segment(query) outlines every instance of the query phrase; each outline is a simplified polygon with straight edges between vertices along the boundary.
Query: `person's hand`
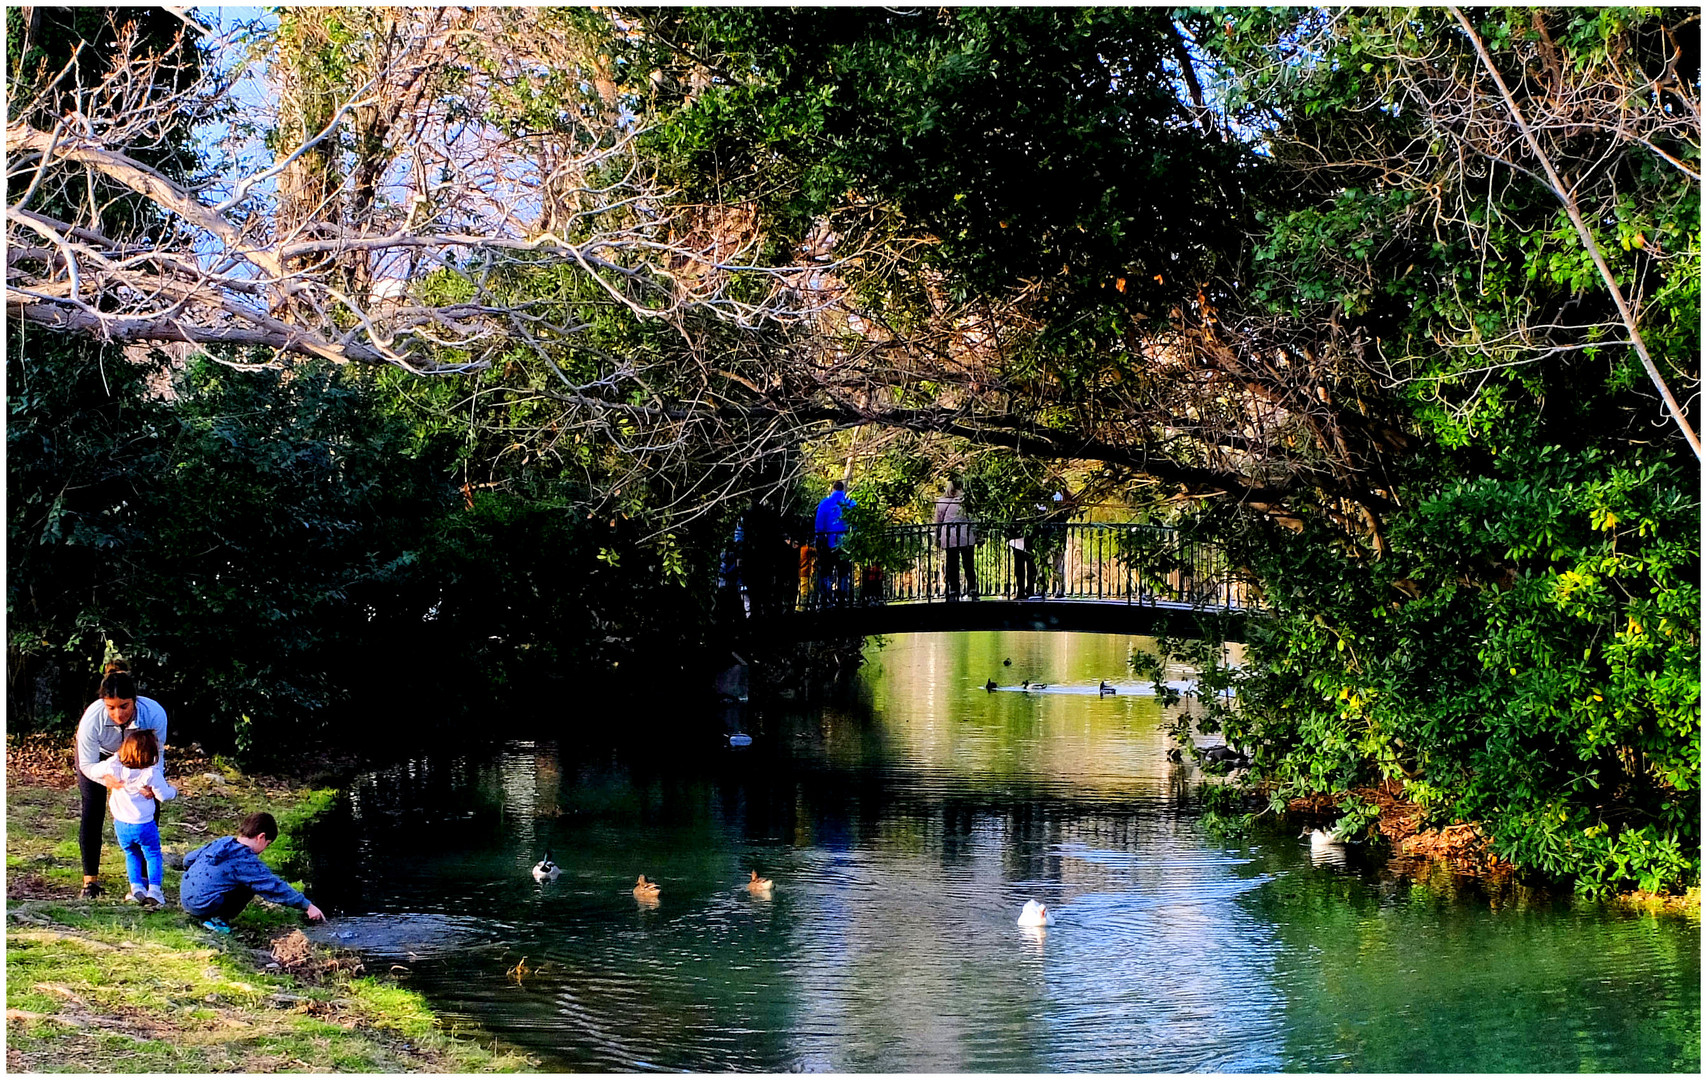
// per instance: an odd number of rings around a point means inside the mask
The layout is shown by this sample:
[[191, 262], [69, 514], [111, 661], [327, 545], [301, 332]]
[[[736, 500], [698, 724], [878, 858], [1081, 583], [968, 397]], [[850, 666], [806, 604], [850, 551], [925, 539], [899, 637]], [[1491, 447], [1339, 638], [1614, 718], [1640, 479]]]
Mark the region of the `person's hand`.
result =
[[306, 916], [311, 921], [323, 921], [325, 917], [324, 913], [314, 904], [310, 903], [306, 910]]
[[150, 785], [145, 785], [139, 789], [137, 794], [148, 799], [155, 799], [156, 795], [154, 790]]
[[124, 785], [124, 781], [114, 776], [109, 775], [102, 778], [103, 785], [109, 789], [121, 789]]

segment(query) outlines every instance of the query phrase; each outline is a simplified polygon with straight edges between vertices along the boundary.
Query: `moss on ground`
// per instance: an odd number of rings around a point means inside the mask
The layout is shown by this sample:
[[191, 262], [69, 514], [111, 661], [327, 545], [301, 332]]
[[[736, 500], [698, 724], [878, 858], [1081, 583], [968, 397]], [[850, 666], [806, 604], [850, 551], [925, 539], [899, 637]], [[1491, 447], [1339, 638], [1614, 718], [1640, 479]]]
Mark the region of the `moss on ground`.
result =
[[[52, 752], [37, 741], [8, 740], [7, 1070], [11, 1072], [533, 1072], [537, 1063], [472, 1031], [446, 1028], [417, 993], [365, 974], [356, 958], [310, 945], [294, 930], [302, 923], [299, 913], [255, 902], [238, 918], [231, 936], [214, 935], [174, 907], [149, 912], [123, 902], [124, 863], [109, 835], [102, 862], [103, 897], [81, 901], [76, 834], [80, 802], [67, 765], [55, 769]], [[182, 800], [168, 804], [161, 828], [165, 850], [180, 853], [233, 830], [244, 813], [269, 808], [284, 822], [302, 822], [330, 801], [330, 793], [271, 778], [256, 778], [184, 754], [171, 760]], [[175, 899], [180, 873], [167, 870], [166, 894]], [[290, 866], [288, 845], [270, 860], [276, 866]], [[292, 949], [289, 965], [279, 963], [287, 937]]]

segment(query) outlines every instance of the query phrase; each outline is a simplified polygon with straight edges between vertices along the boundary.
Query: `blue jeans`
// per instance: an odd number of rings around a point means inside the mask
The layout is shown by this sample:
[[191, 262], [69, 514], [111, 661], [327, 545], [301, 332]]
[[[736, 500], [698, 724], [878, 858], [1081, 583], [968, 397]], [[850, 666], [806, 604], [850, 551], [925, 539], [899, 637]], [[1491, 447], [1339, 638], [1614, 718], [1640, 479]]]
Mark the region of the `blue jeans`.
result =
[[207, 907], [194, 907], [188, 904], [182, 904], [182, 910], [198, 919], [220, 918], [229, 922], [234, 919], [243, 911], [254, 895], [251, 889], [238, 885]]
[[129, 882], [158, 886], [163, 885], [163, 864], [161, 843], [156, 822], [152, 820], [137, 825], [115, 820], [115, 829], [118, 843], [125, 856]]

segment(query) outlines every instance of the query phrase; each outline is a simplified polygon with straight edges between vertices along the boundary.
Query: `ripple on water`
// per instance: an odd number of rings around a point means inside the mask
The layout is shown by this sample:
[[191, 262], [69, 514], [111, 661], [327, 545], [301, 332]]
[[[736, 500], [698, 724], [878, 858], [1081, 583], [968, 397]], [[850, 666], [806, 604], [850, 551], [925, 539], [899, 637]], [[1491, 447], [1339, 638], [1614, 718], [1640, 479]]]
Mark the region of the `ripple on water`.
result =
[[326, 923], [309, 925], [303, 932], [313, 941], [331, 947], [354, 949], [389, 957], [410, 954], [416, 957], [435, 958], [453, 951], [497, 946], [516, 929], [513, 925], [492, 919], [448, 916], [434, 913], [397, 912], [384, 914], [347, 916]]
[[[961, 644], [918, 640], [887, 652], [883, 663], [918, 680], [872, 675], [876, 704], [792, 720], [808, 738], [756, 739], [752, 755], [671, 761], [666, 748], [560, 757], [536, 746], [505, 755], [499, 766], [416, 764], [362, 790], [375, 815], [354, 829], [361, 895], [378, 922], [336, 921], [330, 929], [359, 927], [375, 949], [415, 949], [410, 976], [452, 1018], [469, 1018], [563, 1070], [1035, 1072], [1699, 1070], [1699, 931], [1569, 908], [1499, 910], [1375, 879], [1355, 858], [1343, 872], [1311, 866], [1307, 844], [1229, 847], [1204, 833], [1191, 808], [1192, 769], [1167, 765], [1153, 697], [1090, 698], [1089, 687], [1123, 669], [1128, 645], [1036, 634]], [[985, 694], [962, 686], [990, 674], [1084, 682], [1085, 693]], [[665, 878], [660, 904], [641, 908], [626, 890], [639, 870]], [[1043, 932], [1015, 925], [1026, 899], [1048, 902], [1058, 922]], [[548, 842], [565, 873], [541, 886], [525, 872]], [[778, 883], [763, 902], [739, 885], [754, 867]], [[488, 812], [433, 818], [428, 808], [475, 802]], [[505, 975], [524, 954], [532, 971], [520, 982]]]

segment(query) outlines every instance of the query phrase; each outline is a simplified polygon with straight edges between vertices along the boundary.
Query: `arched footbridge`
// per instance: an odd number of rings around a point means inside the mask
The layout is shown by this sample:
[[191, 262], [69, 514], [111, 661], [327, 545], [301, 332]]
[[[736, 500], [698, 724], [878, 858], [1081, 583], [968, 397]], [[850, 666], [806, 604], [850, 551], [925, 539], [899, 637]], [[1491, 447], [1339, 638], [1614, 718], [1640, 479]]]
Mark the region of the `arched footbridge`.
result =
[[1186, 539], [1173, 529], [1143, 524], [1080, 523], [1050, 524], [974, 522], [970, 581], [961, 556], [951, 576], [943, 526], [896, 526], [846, 545], [853, 558], [825, 554], [823, 543], [803, 564], [796, 604], [777, 628], [800, 641], [929, 631], [1040, 630], [1197, 636], [1207, 624], [1218, 625], [1228, 640], [1242, 640], [1248, 614], [1262, 609], [1252, 585], [1229, 566], [1220, 548]]

